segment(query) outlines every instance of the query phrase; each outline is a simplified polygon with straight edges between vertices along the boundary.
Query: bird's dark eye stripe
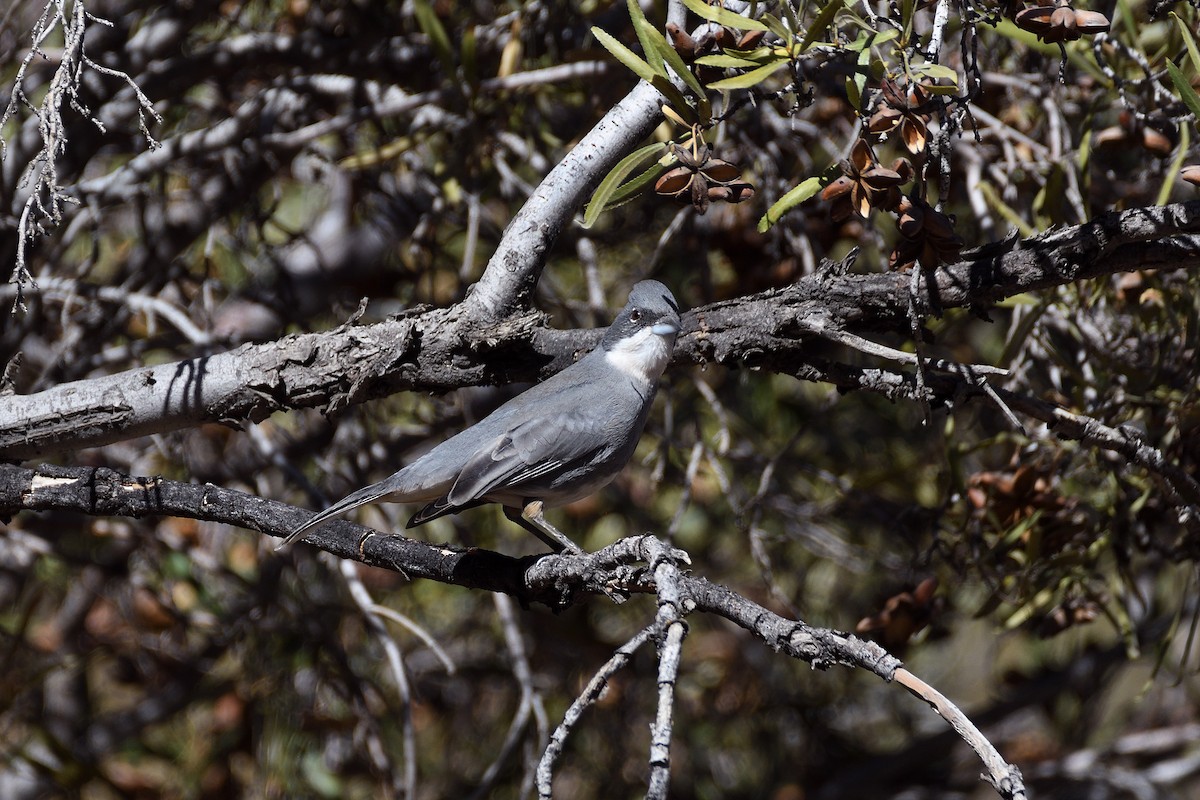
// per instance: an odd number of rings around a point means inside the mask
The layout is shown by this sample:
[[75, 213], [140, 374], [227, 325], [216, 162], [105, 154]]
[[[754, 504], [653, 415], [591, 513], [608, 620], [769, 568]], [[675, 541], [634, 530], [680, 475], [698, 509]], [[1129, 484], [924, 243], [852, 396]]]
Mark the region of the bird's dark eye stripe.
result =
[[664, 295], [662, 299], [665, 301], [676, 314], [680, 313], [679, 307], [672, 297]]

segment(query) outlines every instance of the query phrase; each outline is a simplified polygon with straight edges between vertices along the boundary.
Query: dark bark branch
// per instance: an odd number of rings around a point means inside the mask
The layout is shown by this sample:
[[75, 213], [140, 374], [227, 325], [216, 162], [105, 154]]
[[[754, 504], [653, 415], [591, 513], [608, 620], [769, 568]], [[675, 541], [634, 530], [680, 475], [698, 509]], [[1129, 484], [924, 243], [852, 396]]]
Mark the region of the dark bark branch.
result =
[[[67, 384], [32, 395], [9, 397], [0, 410], [0, 458], [22, 459], [213, 422], [260, 420], [276, 410], [306, 407], [337, 408], [405, 390], [442, 392], [461, 387], [543, 378], [565, 366], [599, 339], [599, 330], [558, 331], [542, 327], [539, 315], [525, 314], [488, 326], [464, 303], [449, 309], [415, 310], [405, 317], [372, 325], [287, 337], [272, 343], [244, 346], [234, 351]], [[1200, 267], [1200, 200], [1170, 206], [1109, 213], [1088, 224], [1056, 231], [1020, 243], [1019, 250], [996, 245], [937, 272], [931, 293], [925, 281], [916, 302], [922, 316], [952, 308], [984, 309], [1013, 295], [1132, 269]], [[818, 328], [907, 331], [909, 282], [907, 274], [816, 274], [783, 289], [717, 303], [687, 312], [676, 348], [675, 361], [761, 367], [794, 374], [804, 373], [805, 343]]]

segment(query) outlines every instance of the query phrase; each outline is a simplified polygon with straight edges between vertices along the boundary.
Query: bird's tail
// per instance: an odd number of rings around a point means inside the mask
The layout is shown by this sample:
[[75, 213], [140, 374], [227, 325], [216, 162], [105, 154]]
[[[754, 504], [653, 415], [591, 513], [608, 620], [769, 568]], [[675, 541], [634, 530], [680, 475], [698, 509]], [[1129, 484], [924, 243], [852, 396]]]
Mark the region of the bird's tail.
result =
[[274, 550], [278, 551], [286, 547], [308, 530], [334, 517], [360, 506], [380, 499], [393, 492], [392, 480], [388, 479], [368, 486], [356, 491], [322, 511], [316, 514], [291, 532]]

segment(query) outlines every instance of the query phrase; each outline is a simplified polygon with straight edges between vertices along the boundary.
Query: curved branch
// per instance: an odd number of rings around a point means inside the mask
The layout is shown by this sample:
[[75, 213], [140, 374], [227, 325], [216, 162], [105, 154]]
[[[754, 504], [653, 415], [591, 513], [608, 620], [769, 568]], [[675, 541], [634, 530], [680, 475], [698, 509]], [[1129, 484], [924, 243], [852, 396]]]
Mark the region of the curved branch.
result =
[[[468, 313], [490, 320], [501, 319], [527, 306], [549, 251], [563, 226], [571, 219], [587, 194], [616, 163], [639, 142], [650, 134], [661, 118], [662, 95], [648, 83], [640, 80], [632, 91], [611, 109], [547, 175], [506, 228], [502, 239], [466, 302]], [[667, 19], [681, 25], [685, 22], [684, 6], [677, 0], [671, 0]]]

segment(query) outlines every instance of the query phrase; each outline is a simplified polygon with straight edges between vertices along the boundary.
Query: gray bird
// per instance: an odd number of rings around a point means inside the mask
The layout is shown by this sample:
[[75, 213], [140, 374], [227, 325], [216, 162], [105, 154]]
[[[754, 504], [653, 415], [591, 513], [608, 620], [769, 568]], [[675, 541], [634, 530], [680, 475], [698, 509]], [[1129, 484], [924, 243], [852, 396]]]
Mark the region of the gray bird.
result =
[[482, 420], [445, 441], [389, 477], [353, 493], [319, 513], [290, 533], [277, 550], [289, 544], [309, 529], [358, 506], [378, 501], [426, 504], [407, 522], [409, 528], [450, 513], [488, 503], [501, 504], [507, 517], [536, 535], [554, 550], [581, 551], [542, 517], [543, 508], [565, 505], [589, 495], [609, 483], [630, 459], [640, 438], [660, 378], [670, 359], [680, 324], [679, 308], [670, 291], [660, 282], [649, 280], [634, 285], [627, 303], [603, 337], [600, 345], [579, 361], [509, 401]]

